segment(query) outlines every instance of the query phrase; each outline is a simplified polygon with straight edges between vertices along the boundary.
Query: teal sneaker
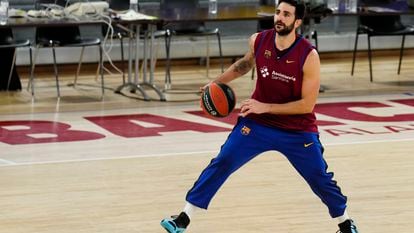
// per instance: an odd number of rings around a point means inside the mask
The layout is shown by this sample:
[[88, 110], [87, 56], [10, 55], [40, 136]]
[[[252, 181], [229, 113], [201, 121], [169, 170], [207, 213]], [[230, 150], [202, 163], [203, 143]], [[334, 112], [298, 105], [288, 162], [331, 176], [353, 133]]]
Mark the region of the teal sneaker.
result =
[[170, 233], [184, 233], [186, 229], [186, 228], [189, 224], [190, 220], [186, 213], [183, 212], [179, 214], [181, 215], [175, 216], [173, 216], [170, 218], [163, 219], [160, 224], [161, 224], [162, 227]]

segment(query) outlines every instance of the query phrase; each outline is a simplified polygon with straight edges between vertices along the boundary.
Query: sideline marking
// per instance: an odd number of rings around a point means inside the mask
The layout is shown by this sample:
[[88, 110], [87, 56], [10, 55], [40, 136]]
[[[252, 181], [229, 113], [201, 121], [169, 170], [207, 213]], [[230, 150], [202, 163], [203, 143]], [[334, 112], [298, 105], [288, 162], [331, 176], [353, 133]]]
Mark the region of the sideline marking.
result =
[[[18, 163], [11, 161], [3, 159], [0, 158], [0, 163], [5, 163], [5, 164], [10, 165], [18, 165]], [[3, 165], [0, 164], [0, 165], [1, 166]]]
[[[141, 158], [160, 157], [177, 156], [194, 155], [198, 155], [198, 156], [210, 153], [218, 153], [218, 150], [214, 150], [212, 151], [207, 151], [187, 152], [183, 152], [159, 154], [143, 155], [129, 156], [119, 157], [97, 158], [84, 159], [62, 160], [49, 161], [35, 162], [24, 162], [22, 163], [5, 160], [0, 158], [0, 162], [6, 162], [5, 166], [0, 164], [0, 170], [1, 167], [18, 166], [35, 165], [54, 164], [66, 163], [85, 162], [98, 161], [128, 159]], [[406, 139], [380, 140], [376, 140], [363, 142], [355, 142], [333, 143], [329, 143], [323, 144], [324, 147], [329, 146], [351, 145], [358, 144], [368, 144], [372, 143], [391, 142], [414, 141], [414, 138], [408, 138]]]

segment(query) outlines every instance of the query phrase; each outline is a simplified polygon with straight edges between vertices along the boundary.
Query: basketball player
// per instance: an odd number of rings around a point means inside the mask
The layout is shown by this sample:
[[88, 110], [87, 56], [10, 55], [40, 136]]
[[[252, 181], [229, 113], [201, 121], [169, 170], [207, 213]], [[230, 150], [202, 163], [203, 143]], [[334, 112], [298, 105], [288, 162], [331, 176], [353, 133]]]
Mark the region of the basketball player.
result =
[[221, 186], [231, 174], [243, 165], [264, 151], [276, 150], [284, 154], [296, 170], [306, 181], [312, 190], [327, 207], [332, 218], [337, 218], [340, 233], [358, 233], [357, 228], [346, 212], [347, 197], [342, 194], [333, 177], [333, 173], [327, 171], [327, 165], [323, 157], [323, 148], [319, 140], [318, 132], [315, 115], [313, 111], [318, 95], [320, 83], [320, 60], [317, 52], [308, 41], [296, 33], [296, 29], [300, 27], [305, 13], [305, 7], [303, 3], [296, 0], [279, 0], [274, 18], [274, 28], [252, 35], [250, 39], [250, 48], [243, 58], [237, 61], [214, 81], [218, 82], [227, 83], [246, 74], [256, 63], [258, 80], [251, 98], [242, 102], [240, 116], [235, 126], [218, 154], [205, 169], [187, 194], [185, 207], [179, 215], [161, 220], [161, 224], [169, 233], [181, 233], [185, 231], [196, 211], [200, 209], [207, 209], [211, 200]]

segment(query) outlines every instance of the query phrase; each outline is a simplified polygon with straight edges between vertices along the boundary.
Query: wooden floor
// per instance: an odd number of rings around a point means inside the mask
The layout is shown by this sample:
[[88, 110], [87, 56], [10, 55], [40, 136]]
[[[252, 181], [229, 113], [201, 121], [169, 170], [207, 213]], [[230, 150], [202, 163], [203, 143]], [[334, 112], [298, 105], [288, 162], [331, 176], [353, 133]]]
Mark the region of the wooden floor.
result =
[[[89, 66], [82, 76], [76, 89], [65, 85], [73, 79], [74, 67], [66, 66], [62, 72], [62, 97], [57, 100], [52, 68], [42, 68], [37, 72], [35, 100], [28, 91], [0, 93], [0, 233], [123, 233], [164, 232], [159, 225], [160, 219], [179, 212], [183, 206], [185, 194], [203, 169], [216, 154], [232, 127], [231, 121], [218, 121], [200, 116], [197, 89], [219, 73], [218, 64], [214, 63], [209, 78], [205, 77], [205, 68], [191, 61], [174, 63], [173, 72], [173, 90], [166, 93], [167, 102], [160, 102], [153, 91], [149, 91], [153, 101], [143, 101], [141, 96], [124, 91], [124, 95], [114, 94], [113, 90], [123, 83], [120, 74], [106, 74], [106, 95], [101, 101], [99, 85], [93, 74], [94, 66]], [[374, 52], [374, 82], [370, 84], [367, 59], [362, 54], [358, 57], [355, 76], [350, 76], [351, 58], [348, 54], [322, 54], [322, 84], [326, 89], [320, 96], [317, 109], [322, 141], [325, 146], [325, 156], [344, 194], [348, 196], [348, 212], [356, 221], [362, 233], [396, 232], [401, 233], [412, 233], [414, 228], [414, 153], [414, 51], [408, 51], [404, 58], [401, 75], [396, 75], [398, 56], [394, 51]], [[337, 232], [336, 222], [330, 219], [327, 209], [311, 191], [282, 155], [276, 152], [269, 152], [260, 156], [231, 176], [213, 200], [209, 210], [195, 217], [187, 232], [206, 233], [288, 232], [295, 233]], [[248, 97], [254, 86], [249, 74], [231, 84], [235, 90], [239, 101]], [[141, 131], [135, 131], [131, 125], [114, 121], [105, 125], [103, 119], [121, 119], [125, 116], [134, 116], [133, 123], [140, 126]], [[83, 136], [66, 137], [66, 142], [55, 135], [69, 134], [79, 131], [102, 138], [81, 140]], [[156, 86], [163, 87], [163, 71], [160, 67], [155, 74]], [[27, 73], [20, 67], [23, 85], [27, 86]], [[43, 124], [39, 131], [32, 131], [34, 126], [39, 127], [41, 120]], [[51, 131], [69, 126], [69, 131]], [[113, 124], [125, 130], [117, 131]], [[153, 129], [160, 134], [152, 135]]]

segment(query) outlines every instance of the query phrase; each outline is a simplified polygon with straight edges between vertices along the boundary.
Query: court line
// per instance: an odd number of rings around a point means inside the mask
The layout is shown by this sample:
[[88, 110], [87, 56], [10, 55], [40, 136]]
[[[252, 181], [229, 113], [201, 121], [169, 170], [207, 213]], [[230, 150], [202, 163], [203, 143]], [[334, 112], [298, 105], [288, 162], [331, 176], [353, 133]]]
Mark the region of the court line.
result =
[[[144, 155], [126, 156], [115, 157], [99, 158], [82, 159], [62, 160], [51, 161], [33, 162], [25, 162], [21, 163], [5, 160], [0, 158], [0, 162], [7, 163], [4, 165], [0, 164], [0, 168], [3, 167], [15, 166], [38, 165], [53, 164], [68, 163], [83, 162], [100, 161], [111, 160], [130, 159], [139, 158], [162, 157], [174, 156], [197, 155], [202, 155], [212, 153], [218, 153], [218, 150], [212, 150], [208, 151], [184, 152], [171, 153], [159, 154]], [[350, 145], [363, 144], [377, 143], [386, 142], [395, 142], [410, 141], [414, 141], [414, 138], [408, 138], [404, 139], [380, 140], [367, 141], [361, 142], [327, 143], [323, 143], [323, 147], [330, 146]]]
[[189, 155], [193, 155], [209, 153], [216, 153], [219, 151], [199, 151], [195, 152], [184, 152], [170, 153], [162, 154], [142, 155], [122, 156], [118, 157], [96, 158], [84, 159], [62, 160], [51, 161], [33, 162], [28, 162], [18, 163], [3, 165], [0, 164], [0, 169], [1, 167], [14, 166], [37, 165], [52, 164], [67, 163], [82, 162], [99, 161], [112, 160], [123, 159], [144, 158], [157, 157], [161, 157]]
[[0, 158], [0, 163], [4, 163], [10, 165], [17, 165], [17, 163], [15, 163], [15, 162], [3, 159]]

